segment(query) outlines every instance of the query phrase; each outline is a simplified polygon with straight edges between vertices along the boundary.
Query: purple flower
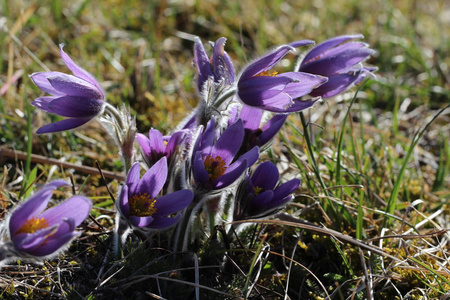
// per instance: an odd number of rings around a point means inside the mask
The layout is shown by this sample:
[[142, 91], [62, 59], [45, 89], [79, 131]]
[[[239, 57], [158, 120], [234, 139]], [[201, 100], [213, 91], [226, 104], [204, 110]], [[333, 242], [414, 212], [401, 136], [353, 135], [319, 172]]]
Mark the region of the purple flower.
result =
[[300, 66], [299, 71], [328, 77], [328, 82], [314, 89], [309, 95], [326, 98], [334, 96], [344, 91], [353, 85], [358, 83], [364, 79], [367, 75], [372, 75], [371, 71], [375, 70], [375, 68], [367, 68], [362, 66], [361, 62], [367, 58], [376, 51], [368, 48], [368, 45], [362, 42], [347, 42], [352, 39], [363, 38], [363, 35], [347, 35], [333, 38], [322, 43], [313, 48], [304, 58]]
[[236, 197], [236, 202], [234, 214], [234, 220], [239, 220], [253, 218], [261, 218], [272, 214], [279, 210], [280, 208], [293, 199], [292, 193], [297, 189], [300, 183], [300, 179], [293, 179], [278, 186], [279, 174], [277, 167], [272, 162], [265, 162], [259, 165], [251, 177], [247, 176], [245, 180], [240, 184]]
[[298, 100], [300, 97], [310, 93], [311, 91], [327, 81], [325, 77], [299, 72], [290, 72], [278, 74], [277, 72], [270, 72], [270, 69], [284, 57], [288, 53], [297, 47], [314, 43], [311, 41], [306, 40], [293, 43], [289, 45], [283, 45], [253, 62], [244, 69], [238, 80], [237, 86], [238, 88], [237, 94], [239, 98], [244, 104], [255, 107], [274, 112], [285, 113], [300, 111], [313, 105], [314, 101], [311, 100], [305, 101]]
[[142, 134], [138, 133], [136, 139], [140, 146], [142, 151], [143, 157], [147, 165], [150, 167], [152, 166], [163, 157], [166, 157], [168, 161], [172, 161], [171, 160], [178, 150], [181, 144], [184, 140], [186, 136], [187, 132], [184, 130], [176, 132], [169, 137], [163, 137], [161, 133], [157, 130], [152, 128], [149, 132], [149, 138]]
[[[244, 105], [240, 111], [239, 118], [243, 121], [244, 133], [244, 139], [238, 154], [244, 153], [246, 152], [255, 146], [259, 147], [261, 151], [264, 151], [265, 146], [267, 146], [273, 138], [280, 130], [287, 118], [287, 115], [278, 114], [267, 121], [264, 125], [260, 126], [263, 113], [263, 110], [256, 108]], [[237, 118], [237, 107], [236, 110], [229, 123], [234, 123]]]
[[234, 72], [234, 68], [231, 60], [227, 53], [224, 50], [226, 39], [225, 37], [220, 38], [214, 43], [213, 50], [213, 54], [210, 60], [207, 54], [200, 39], [197, 37], [195, 41], [194, 52], [194, 64], [198, 71], [197, 86], [199, 91], [201, 92], [205, 83], [209, 78], [213, 78], [214, 82], [218, 83], [223, 80], [226, 85], [233, 84], [235, 75]]
[[43, 72], [35, 73], [30, 76], [34, 83], [43, 91], [53, 96], [48, 96], [40, 97], [33, 101], [32, 105], [44, 111], [69, 118], [43, 126], [37, 130], [38, 134], [62, 131], [72, 129], [80, 126], [86, 123], [103, 112], [105, 103], [105, 95], [100, 85], [93, 76], [73, 62], [71, 58], [63, 51], [63, 46], [61, 43], [60, 48], [62, 58], [67, 67], [72, 71], [74, 75], [70, 75], [58, 72]]
[[57, 188], [69, 184], [62, 180], [57, 180], [48, 184], [13, 211], [8, 221], [10, 241], [12, 242], [14, 249], [20, 256], [43, 257], [55, 254], [61, 249], [65, 247], [74, 238], [81, 234], [74, 229], [86, 219], [92, 206], [92, 202], [87, 198], [80, 196], [75, 196], [58, 205], [45, 210], [52, 195], [53, 190]]
[[213, 117], [208, 123], [206, 128], [202, 136], [198, 138], [196, 145], [194, 147], [192, 169], [194, 178], [197, 186], [209, 190], [216, 190], [224, 188], [232, 184], [243, 174], [246, 169], [254, 164], [259, 156], [259, 152], [258, 147], [254, 147], [249, 151], [240, 156], [237, 155], [242, 143], [244, 136], [244, 128], [241, 120], [239, 120], [227, 128], [220, 136], [214, 144], [215, 136], [215, 121]]
[[140, 168], [139, 163], [135, 163], [128, 173], [127, 180], [121, 191], [117, 205], [120, 212], [129, 222], [133, 226], [141, 228], [157, 229], [169, 227], [177, 222], [181, 216], [179, 213], [174, 217], [168, 217], [168, 216], [181, 210], [188, 206], [193, 200], [193, 194], [189, 189], [181, 190], [158, 197], [158, 195], [164, 186], [167, 178], [167, 157], [163, 157], [157, 162], [140, 178]]

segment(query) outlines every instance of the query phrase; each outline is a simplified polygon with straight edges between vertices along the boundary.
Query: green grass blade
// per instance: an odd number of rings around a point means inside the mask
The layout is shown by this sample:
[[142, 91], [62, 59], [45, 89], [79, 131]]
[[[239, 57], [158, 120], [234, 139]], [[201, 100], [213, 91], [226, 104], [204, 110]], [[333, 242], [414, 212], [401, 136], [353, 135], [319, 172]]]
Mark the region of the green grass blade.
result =
[[[407, 167], [407, 165], [415, 147], [423, 135], [429, 127], [446, 109], [450, 107], [450, 104], [449, 104], [438, 112], [432, 119], [431, 121], [427, 123], [423, 129], [415, 134], [412, 140], [409, 148], [407, 153], [405, 157], [396, 181], [395, 182], [392, 192], [389, 198], [387, 203], [386, 212], [390, 214], [390, 215], [394, 215], [397, 200], [399, 192], [403, 179], [404, 174]], [[391, 223], [391, 219], [385, 218], [383, 222], [383, 227]]]

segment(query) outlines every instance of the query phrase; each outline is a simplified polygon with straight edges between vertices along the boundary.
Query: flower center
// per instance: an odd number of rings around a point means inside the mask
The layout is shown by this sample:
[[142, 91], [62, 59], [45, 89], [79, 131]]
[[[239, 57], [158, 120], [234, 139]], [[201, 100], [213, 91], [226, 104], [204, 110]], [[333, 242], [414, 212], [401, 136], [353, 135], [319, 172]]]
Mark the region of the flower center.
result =
[[154, 207], [156, 202], [156, 199], [152, 199], [149, 197], [151, 196], [146, 193], [140, 193], [132, 196], [129, 200], [129, 206], [130, 210], [129, 214], [132, 216], [143, 217], [147, 216], [151, 216], [155, 214], [157, 210], [158, 209]]
[[33, 233], [41, 229], [43, 229], [49, 227], [48, 221], [44, 218], [36, 218], [32, 218], [27, 220], [17, 232], [18, 233]]
[[261, 71], [263, 72], [257, 74], [256, 76], [255, 74], [255, 77], [262, 76], [266, 76], [275, 77], [277, 76], [278, 72], [275, 71], [271, 72], [268, 70], [264, 71]]
[[204, 164], [205, 168], [209, 175], [210, 182], [212, 182], [216, 180], [216, 179], [224, 174], [227, 168], [226, 162], [219, 156], [217, 156], [214, 158], [210, 155], [208, 155], [204, 160]]
[[255, 196], [259, 195], [262, 191], [263, 189], [261, 187], [255, 186], [254, 185], [253, 189]]

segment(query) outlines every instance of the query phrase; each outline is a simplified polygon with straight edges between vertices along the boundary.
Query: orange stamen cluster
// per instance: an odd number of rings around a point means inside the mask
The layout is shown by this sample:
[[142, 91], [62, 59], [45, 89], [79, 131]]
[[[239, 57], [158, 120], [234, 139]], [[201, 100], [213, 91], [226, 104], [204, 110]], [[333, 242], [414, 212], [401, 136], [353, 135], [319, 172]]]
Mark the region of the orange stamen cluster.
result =
[[278, 72], [275, 71], [271, 72], [269, 70], [265, 70], [267, 71], [264, 71], [254, 76], [256, 77], [261, 76], [265, 76], [276, 77], [278, 73]]
[[133, 195], [129, 200], [129, 206], [130, 210], [129, 214], [132, 216], [143, 217], [147, 216], [151, 216], [155, 214], [157, 210], [155, 207], [156, 199], [152, 198], [146, 193], [138, 193], [140, 194]]
[[210, 155], [208, 155], [204, 160], [204, 164], [205, 168], [209, 175], [210, 182], [212, 182], [216, 180], [216, 179], [224, 174], [227, 168], [226, 162], [219, 156], [217, 156], [214, 158]]
[[41, 229], [43, 229], [49, 227], [48, 221], [44, 218], [36, 218], [32, 218], [27, 220], [17, 232], [18, 233], [33, 233]]

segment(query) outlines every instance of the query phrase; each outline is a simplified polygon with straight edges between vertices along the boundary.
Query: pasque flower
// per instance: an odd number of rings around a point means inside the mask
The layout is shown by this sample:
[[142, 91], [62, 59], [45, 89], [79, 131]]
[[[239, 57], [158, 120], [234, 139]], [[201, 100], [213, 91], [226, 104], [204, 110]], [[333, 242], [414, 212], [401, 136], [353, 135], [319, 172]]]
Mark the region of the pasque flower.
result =
[[74, 73], [70, 75], [58, 72], [43, 72], [35, 73], [30, 76], [34, 83], [43, 91], [53, 96], [48, 96], [40, 97], [33, 101], [32, 105], [44, 111], [69, 118], [43, 126], [37, 130], [38, 134], [62, 131], [72, 129], [80, 126], [86, 123], [103, 112], [105, 103], [105, 95], [100, 85], [93, 76], [73, 62], [71, 58], [63, 51], [63, 45], [59, 45], [62, 58], [67, 67]]
[[350, 40], [363, 38], [363, 35], [345, 35], [333, 38], [322, 43], [313, 48], [304, 58], [299, 67], [299, 71], [328, 77], [328, 82], [314, 89], [309, 95], [326, 98], [334, 96], [344, 91], [353, 85], [358, 83], [371, 73], [375, 68], [370, 68], [364, 67], [360, 63], [376, 51], [368, 48], [368, 44], [361, 42], [349, 42]]
[[251, 218], [260, 218], [274, 213], [293, 199], [292, 192], [296, 190], [300, 183], [300, 179], [293, 179], [277, 186], [279, 179], [279, 173], [277, 168], [272, 162], [264, 162], [257, 167], [254, 173], [250, 176], [247, 175], [245, 180], [243, 180], [238, 189], [234, 213], [234, 220], [241, 220]]
[[188, 130], [182, 130], [176, 132], [170, 136], [164, 136], [157, 130], [152, 128], [149, 132], [149, 136], [148, 138], [144, 135], [140, 133], [137, 134], [136, 139], [139, 144], [140, 145], [144, 160], [149, 167], [153, 165], [163, 157], [166, 157], [168, 161], [170, 161], [181, 145], [185, 138], [188, 133]]
[[245, 153], [255, 146], [259, 147], [260, 151], [264, 151], [264, 150], [283, 125], [287, 118], [287, 115], [283, 114], [278, 114], [274, 116], [262, 125], [261, 122], [264, 111], [260, 109], [244, 105], [241, 109], [238, 116], [237, 107], [233, 107], [234, 110], [229, 122], [234, 123], [238, 117], [242, 120], [244, 129], [244, 137], [243, 142], [238, 153], [239, 154]]
[[304, 40], [281, 46], [272, 51], [248, 65], [242, 72], [239, 77], [237, 85], [237, 93], [238, 97], [244, 104], [255, 107], [274, 112], [285, 113], [300, 111], [313, 105], [315, 101], [309, 100], [300, 101], [298, 98], [310, 93], [311, 91], [327, 81], [327, 78], [311, 74], [300, 72], [288, 72], [279, 74], [269, 70], [282, 59], [287, 54], [292, 51], [297, 47], [314, 43], [312, 41]]
[[181, 216], [179, 213], [174, 217], [168, 217], [173, 214], [185, 208], [192, 202], [193, 194], [191, 191], [186, 189], [177, 191], [158, 197], [158, 195], [163, 188], [167, 178], [167, 174], [168, 170], [166, 157], [164, 156], [157, 162], [140, 178], [140, 168], [139, 163], [135, 163], [130, 170], [127, 177], [126, 182], [121, 191], [117, 205], [119, 211], [129, 222], [133, 226], [141, 228], [155, 229], [166, 228], [176, 223]]
[[215, 119], [213, 117], [208, 123], [204, 133], [198, 139], [194, 147], [192, 167], [193, 176], [198, 187], [202, 189], [211, 190], [218, 190], [227, 187], [233, 183], [243, 174], [246, 169], [254, 164], [259, 156], [259, 150], [256, 146], [247, 152], [239, 156], [237, 154], [243, 141], [244, 135], [244, 130], [242, 122], [240, 119], [230, 126], [220, 135], [216, 141]]
[[7, 220], [9, 239], [8, 243], [13, 247], [1, 247], [1, 249], [10, 249], [14, 254], [10, 255], [1, 252], [0, 257], [6, 257], [11, 256], [16, 257], [33, 258], [48, 257], [59, 252], [67, 246], [72, 239], [80, 235], [75, 229], [87, 217], [92, 206], [92, 202], [87, 198], [80, 196], [75, 196], [58, 205], [45, 210], [52, 195], [52, 193], [56, 188], [69, 184], [63, 180], [56, 180], [46, 185], [13, 211]]
[[222, 81], [227, 85], [233, 84], [235, 76], [233, 64], [230, 58], [224, 50], [226, 38], [222, 37], [217, 40], [213, 45], [213, 54], [211, 58], [209, 58], [198, 36], [195, 41], [194, 52], [194, 64], [198, 71], [197, 86], [200, 92], [202, 91], [205, 83], [210, 77], [217, 83]]

